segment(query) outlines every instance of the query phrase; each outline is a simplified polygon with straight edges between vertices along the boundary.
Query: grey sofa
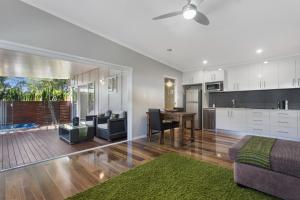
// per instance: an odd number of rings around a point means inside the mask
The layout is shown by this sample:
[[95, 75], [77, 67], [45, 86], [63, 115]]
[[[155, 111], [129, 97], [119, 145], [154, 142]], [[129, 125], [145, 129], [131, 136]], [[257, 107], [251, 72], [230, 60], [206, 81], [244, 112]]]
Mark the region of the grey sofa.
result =
[[300, 200], [300, 142], [283, 140], [278, 139], [273, 146], [270, 159], [271, 165], [272, 170], [269, 170], [251, 165], [236, 162], [239, 151], [245, 143], [249, 140], [251, 136], [245, 136], [245, 137], [229, 149], [229, 155], [230, 159], [234, 161], [234, 179], [237, 184], [258, 190], [277, 197], [288, 200]]

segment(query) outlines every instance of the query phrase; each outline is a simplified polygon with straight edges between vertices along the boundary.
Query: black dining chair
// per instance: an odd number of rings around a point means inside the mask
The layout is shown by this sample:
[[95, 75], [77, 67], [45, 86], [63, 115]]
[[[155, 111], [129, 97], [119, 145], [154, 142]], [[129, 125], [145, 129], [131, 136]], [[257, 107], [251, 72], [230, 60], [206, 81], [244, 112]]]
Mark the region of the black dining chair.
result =
[[162, 144], [163, 144], [164, 136], [164, 131], [167, 130], [171, 130], [171, 134], [173, 138], [174, 136], [174, 128], [176, 128], [178, 127], [178, 123], [173, 121], [163, 120], [162, 117], [160, 110], [161, 109], [149, 109], [148, 111], [149, 117], [150, 135], [147, 137], [149, 137], [149, 141], [151, 141], [152, 134], [155, 133], [160, 133], [159, 139], [159, 143]]

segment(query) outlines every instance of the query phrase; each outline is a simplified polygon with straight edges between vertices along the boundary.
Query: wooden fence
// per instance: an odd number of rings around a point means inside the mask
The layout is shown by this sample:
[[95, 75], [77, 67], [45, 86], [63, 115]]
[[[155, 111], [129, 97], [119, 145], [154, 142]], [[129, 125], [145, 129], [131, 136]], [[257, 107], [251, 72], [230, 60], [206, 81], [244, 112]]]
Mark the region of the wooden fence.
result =
[[71, 102], [67, 101], [53, 102], [29, 101], [22, 101], [8, 102], [0, 101], [0, 124], [8, 124], [35, 123], [39, 125], [49, 125], [55, 123], [66, 123], [71, 121]]

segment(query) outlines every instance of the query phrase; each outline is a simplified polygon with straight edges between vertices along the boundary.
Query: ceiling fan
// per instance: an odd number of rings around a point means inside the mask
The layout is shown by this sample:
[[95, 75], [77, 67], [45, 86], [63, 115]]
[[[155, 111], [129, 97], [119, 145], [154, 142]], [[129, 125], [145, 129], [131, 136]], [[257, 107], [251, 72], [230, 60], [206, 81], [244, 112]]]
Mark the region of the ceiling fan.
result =
[[[168, 13], [154, 18], [151, 20], [158, 20], [176, 16], [181, 15], [183, 15], [184, 18], [188, 20], [194, 19], [197, 23], [204, 25], [209, 25], [209, 20], [206, 15], [205, 15], [197, 10], [197, 6], [195, 4], [192, 0], [187, 0], [188, 2], [182, 9], [181, 11], [177, 11]], [[199, 4], [203, 2], [205, 0], [197, 0], [200, 1]]]

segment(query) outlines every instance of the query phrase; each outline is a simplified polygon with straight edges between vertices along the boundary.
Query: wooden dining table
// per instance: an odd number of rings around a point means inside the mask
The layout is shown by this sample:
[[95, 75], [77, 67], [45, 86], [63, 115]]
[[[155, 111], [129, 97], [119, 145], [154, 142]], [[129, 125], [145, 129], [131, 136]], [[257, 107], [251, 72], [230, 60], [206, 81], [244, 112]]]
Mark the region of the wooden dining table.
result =
[[[188, 122], [189, 121], [191, 125], [191, 134], [190, 138], [191, 142], [193, 142], [195, 137], [194, 136], [194, 120], [196, 113], [184, 112], [174, 112], [164, 111], [166, 112], [161, 112], [162, 118], [164, 120], [170, 120], [174, 121], [179, 122], [179, 141], [177, 145], [174, 146], [183, 146], [184, 144], [184, 133], [186, 126], [186, 122]], [[150, 139], [151, 135], [151, 130], [149, 113], [147, 111], [147, 134], [148, 140]]]

